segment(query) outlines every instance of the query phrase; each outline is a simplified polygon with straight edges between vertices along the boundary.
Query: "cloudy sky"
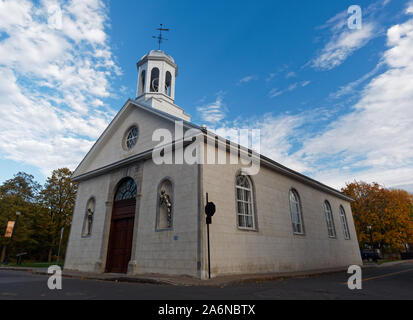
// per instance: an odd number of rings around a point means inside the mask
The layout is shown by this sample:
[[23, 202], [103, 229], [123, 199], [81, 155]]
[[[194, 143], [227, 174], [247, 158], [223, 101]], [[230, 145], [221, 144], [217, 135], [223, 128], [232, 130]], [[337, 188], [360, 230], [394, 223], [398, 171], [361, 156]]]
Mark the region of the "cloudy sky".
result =
[[[159, 22], [172, 29], [163, 48], [176, 59], [180, 70], [176, 86], [176, 103], [192, 116], [193, 122], [207, 125], [222, 134], [234, 128], [261, 129], [261, 152], [279, 162], [338, 189], [353, 180], [376, 181], [388, 187], [403, 187], [413, 192], [413, 2], [397, 0], [361, 1], [263, 1], [247, 3], [236, 1], [174, 1], [38, 0], [0, 0], [0, 183], [19, 171], [31, 172], [41, 183], [53, 169], [67, 166], [73, 170], [127, 99], [134, 98], [137, 78], [136, 62], [148, 51], [157, 47], [152, 37]], [[355, 4], [362, 8], [362, 24], [360, 29], [350, 29], [348, 25], [348, 7]]]

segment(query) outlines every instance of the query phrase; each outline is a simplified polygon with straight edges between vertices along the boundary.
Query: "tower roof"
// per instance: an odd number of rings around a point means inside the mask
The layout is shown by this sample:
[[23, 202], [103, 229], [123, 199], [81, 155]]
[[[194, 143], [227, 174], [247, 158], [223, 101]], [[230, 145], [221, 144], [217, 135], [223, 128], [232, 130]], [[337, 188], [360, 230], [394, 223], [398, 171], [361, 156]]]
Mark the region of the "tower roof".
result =
[[138, 63], [138, 67], [144, 63], [149, 60], [154, 60], [165, 61], [169, 63], [175, 67], [177, 70], [177, 65], [175, 64], [175, 60], [169, 55], [164, 52], [165, 51], [159, 50], [151, 50], [150, 52], [142, 57]]

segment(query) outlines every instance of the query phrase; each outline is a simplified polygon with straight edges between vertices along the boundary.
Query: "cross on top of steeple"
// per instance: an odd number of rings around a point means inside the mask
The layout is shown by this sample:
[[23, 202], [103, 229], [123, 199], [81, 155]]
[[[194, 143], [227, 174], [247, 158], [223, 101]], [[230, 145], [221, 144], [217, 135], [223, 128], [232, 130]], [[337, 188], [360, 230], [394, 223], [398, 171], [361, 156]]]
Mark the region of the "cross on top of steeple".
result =
[[161, 45], [163, 41], [167, 40], [169, 39], [167, 39], [162, 36], [162, 32], [165, 31], [163, 32], [168, 32], [169, 30], [170, 29], [163, 28], [163, 24], [160, 24], [160, 28], [155, 29], [160, 31], [158, 36], [154, 36], [152, 37], [158, 40], [158, 44], [159, 46], [158, 50], [161, 50]]

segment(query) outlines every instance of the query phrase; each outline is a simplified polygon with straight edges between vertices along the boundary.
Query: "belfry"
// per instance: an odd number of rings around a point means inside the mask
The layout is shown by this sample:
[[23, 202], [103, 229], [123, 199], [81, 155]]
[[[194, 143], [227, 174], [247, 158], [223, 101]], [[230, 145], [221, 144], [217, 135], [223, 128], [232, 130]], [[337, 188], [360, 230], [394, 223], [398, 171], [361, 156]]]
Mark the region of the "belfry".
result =
[[159, 110], [173, 115], [186, 121], [190, 121], [190, 116], [185, 114], [183, 110], [174, 103], [175, 99], [175, 81], [178, 74], [178, 68], [173, 58], [160, 50], [153, 50], [141, 58], [137, 64], [138, 70], [138, 85], [136, 97], [136, 101], [152, 107]]

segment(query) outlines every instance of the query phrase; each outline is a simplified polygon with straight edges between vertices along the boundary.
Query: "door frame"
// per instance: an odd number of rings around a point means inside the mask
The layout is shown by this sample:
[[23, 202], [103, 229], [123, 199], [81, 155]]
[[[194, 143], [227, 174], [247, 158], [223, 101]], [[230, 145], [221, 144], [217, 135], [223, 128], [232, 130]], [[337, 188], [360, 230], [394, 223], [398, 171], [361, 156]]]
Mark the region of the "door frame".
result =
[[[131, 245], [130, 259], [128, 263], [127, 273], [131, 273], [130, 266], [131, 262], [135, 259], [135, 253], [137, 233], [137, 226], [139, 206], [139, 199], [138, 194], [140, 194], [141, 183], [136, 183], [136, 181], [141, 182], [142, 169], [140, 165], [135, 170], [139, 173], [135, 178], [129, 175], [122, 175], [121, 177], [117, 174], [111, 179], [113, 184], [109, 197], [110, 200], [106, 203], [107, 211], [106, 210], [107, 219], [105, 235], [105, 238], [102, 249], [100, 273], [101, 272], [106, 274], [110, 266], [111, 267], [109, 262], [111, 245], [110, 243], [113, 232], [113, 221], [126, 218], [133, 218], [132, 244]], [[135, 201], [134, 211], [124, 215], [119, 215], [115, 216], [116, 204], [121, 201], [114, 201], [120, 186], [126, 179], [131, 179], [135, 182], [136, 188], [136, 197], [132, 199], [122, 201]]]
[[[112, 263], [111, 265], [112, 251], [111, 253], [112, 248], [112, 244], [113, 238], [115, 234], [115, 226], [117, 221], [124, 220], [132, 220], [132, 231], [131, 229], [132, 237], [130, 245], [130, 250], [129, 254], [130, 258], [128, 260], [125, 273], [128, 273], [128, 266], [132, 258], [133, 243], [134, 233], [135, 219], [136, 203], [136, 199], [128, 200], [114, 202], [112, 213], [108, 244], [107, 256], [106, 258], [105, 273], [111, 273]], [[133, 211], [131, 211], [125, 214], [117, 214], [116, 216], [116, 211], [123, 207], [133, 207]]]

